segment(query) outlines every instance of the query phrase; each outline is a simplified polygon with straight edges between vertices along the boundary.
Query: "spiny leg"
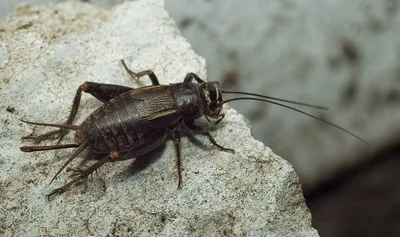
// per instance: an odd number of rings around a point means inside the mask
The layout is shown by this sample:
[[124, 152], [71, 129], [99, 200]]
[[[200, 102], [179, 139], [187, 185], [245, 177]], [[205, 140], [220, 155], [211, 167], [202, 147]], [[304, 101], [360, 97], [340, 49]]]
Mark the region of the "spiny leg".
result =
[[203, 128], [200, 127], [195, 125], [190, 121], [186, 121], [185, 124], [186, 125], [188, 129], [192, 130], [200, 134], [207, 136], [210, 142], [221, 150], [227, 152], [229, 152], [234, 153], [234, 149], [226, 148], [218, 144], [209, 132]]
[[[79, 86], [76, 92], [73, 102], [71, 111], [67, 120], [63, 125], [72, 125], [77, 113], [80, 104], [82, 92], [85, 92], [90, 94], [99, 100], [105, 103], [118, 95], [127, 91], [133, 90], [133, 88], [122, 86], [110, 84], [97, 83], [93, 82], [86, 82]], [[38, 136], [32, 134], [28, 136], [23, 137], [23, 139], [31, 139], [36, 140], [33, 142], [37, 144], [44, 140], [52, 139], [59, 139], [57, 144], [59, 144], [64, 136], [69, 132], [65, 129], [61, 128]]]
[[114, 158], [109, 155], [107, 155], [107, 156], [98, 161], [94, 164], [88, 168], [84, 169], [74, 169], [70, 168], [69, 170], [74, 171], [74, 173], [70, 176], [72, 177], [76, 176], [74, 179], [63, 186], [59, 188], [55, 189], [50, 193], [47, 196], [48, 199], [55, 194], [61, 194], [68, 190], [72, 185], [86, 179], [87, 177], [104, 164], [110, 161]]
[[181, 187], [182, 182], [181, 165], [181, 149], [180, 145], [181, 141], [181, 135], [178, 129], [172, 131], [173, 140], [174, 142], [177, 154], [177, 160], [178, 178], [178, 189], [182, 188]]
[[[58, 144], [60, 143], [62, 139], [68, 132], [68, 130], [63, 128], [59, 128], [61, 129], [54, 130], [41, 135], [34, 135], [32, 134], [28, 136], [23, 137], [23, 139], [33, 139], [35, 144], [39, 144], [41, 141], [51, 139], [59, 139], [57, 143]], [[71, 110], [68, 118], [64, 125], [71, 125], [75, 117], [78, 110], [81, 98], [82, 91], [82, 87], [80, 86], [77, 90], [74, 98], [72, 108]], [[52, 138], [54, 135], [58, 135], [53, 138]]]
[[63, 165], [57, 172], [53, 177], [51, 181], [50, 180], [50, 184], [52, 183], [65, 167], [76, 157], [88, 146], [85, 142], [79, 145], [79, 146], [74, 152], [71, 156]]
[[125, 63], [124, 60], [121, 60], [121, 62], [123, 65], [125, 69], [130, 76], [136, 80], [143, 76], [148, 75], [152, 83], [152, 85], [160, 85], [160, 84], [155, 74], [152, 70], [147, 70], [139, 72], [136, 73], [129, 69]]

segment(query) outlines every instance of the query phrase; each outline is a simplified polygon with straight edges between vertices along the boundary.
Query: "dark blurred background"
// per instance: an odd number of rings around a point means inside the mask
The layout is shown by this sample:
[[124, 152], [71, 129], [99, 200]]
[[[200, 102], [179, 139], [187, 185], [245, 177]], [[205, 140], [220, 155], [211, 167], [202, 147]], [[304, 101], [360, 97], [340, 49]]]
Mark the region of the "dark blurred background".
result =
[[400, 167], [400, 141], [395, 141], [368, 157], [367, 162], [361, 162], [353, 166], [342, 171], [311, 191], [305, 193], [306, 202], [312, 213], [313, 219], [313, 225], [319, 232], [320, 236], [325, 236], [329, 237], [338, 236], [400, 236], [400, 188], [397, 182], [400, 177], [399, 171]]
[[[360, 136], [372, 144], [370, 148], [360, 141], [341, 131], [289, 110], [266, 104], [247, 102], [240, 102], [231, 105], [245, 115], [254, 124], [253, 135], [276, 153], [292, 163], [301, 180], [307, 204], [312, 212], [314, 226], [321, 236], [400, 236], [400, 188], [398, 184], [400, 164], [400, 111], [398, 107], [400, 96], [400, 0], [327, 1], [297, 0], [228, 0], [166, 0], [166, 8], [175, 20], [182, 33], [191, 44], [197, 53], [207, 60], [208, 80], [219, 81], [224, 89], [258, 93], [292, 100], [329, 106], [329, 111], [320, 111], [307, 108], [301, 108], [308, 112], [333, 122]], [[22, 2], [21, 0], [1, 0], [0, 18], [4, 16]], [[107, 8], [120, 4], [123, 0], [89, 0], [94, 4]], [[24, 0], [31, 4], [57, 2], [57, 0]]]

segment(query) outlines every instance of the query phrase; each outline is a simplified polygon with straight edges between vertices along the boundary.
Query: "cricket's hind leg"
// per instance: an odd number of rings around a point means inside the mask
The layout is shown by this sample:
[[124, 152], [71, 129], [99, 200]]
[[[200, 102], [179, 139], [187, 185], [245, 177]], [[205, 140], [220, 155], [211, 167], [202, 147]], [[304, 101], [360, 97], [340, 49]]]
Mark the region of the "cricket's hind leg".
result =
[[[59, 139], [57, 143], [58, 144], [59, 144], [64, 136], [68, 133], [68, 129], [66, 129], [61, 127], [56, 130], [51, 131], [41, 135], [35, 135], [33, 131], [32, 134], [31, 134], [22, 138], [22, 139], [27, 140], [25, 139], [34, 140], [35, 145], [36, 144], [40, 144], [39, 143], [45, 140], [52, 140]], [[66, 122], [60, 125], [64, 125], [67, 126], [72, 125], [74, 119], [78, 110], [81, 99], [82, 89], [81, 85], [77, 91], [74, 98], [72, 108], [70, 112], [69, 116]], [[41, 125], [46, 126], [46, 125], [38, 123], [34, 123], [26, 121], [22, 121], [31, 124]]]
[[[117, 85], [100, 83], [90, 82], [86, 82], [81, 85], [78, 88], [75, 95], [70, 113], [66, 122], [61, 125], [67, 126], [72, 124], [76, 116], [80, 104], [82, 92], [85, 92], [90, 94], [99, 100], [104, 103], [119, 95], [123, 93], [134, 89], [134, 88]], [[45, 140], [53, 140], [58, 139], [57, 145], [59, 144], [63, 138], [68, 132], [68, 130], [64, 128], [59, 128], [59, 129], [52, 131], [46, 133], [41, 135], [35, 135], [33, 131], [32, 134], [23, 137], [22, 139], [34, 140], [34, 143], [37, 144]], [[147, 70], [140, 72], [136, 73], [132, 71], [128, 68], [122, 59], [121, 62], [126, 70], [133, 78], [138, 79], [146, 75], [149, 77], [153, 85], [158, 85], [160, 84], [156, 76], [153, 71]], [[35, 124], [42, 125], [37, 123]]]
[[[68, 117], [67, 121], [60, 125], [67, 126], [71, 126], [76, 116], [80, 104], [82, 92], [85, 92], [90, 94], [99, 100], [105, 103], [115, 97], [122, 93], [126, 92], [134, 89], [132, 88], [123, 86], [108, 84], [99, 83], [91, 82], [86, 82], [79, 86], [77, 90], [73, 101], [72, 108]], [[41, 135], [34, 135], [34, 133], [22, 138], [25, 139], [34, 140], [34, 143], [37, 144], [44, 140], [50, 140], [59, 139], [57, 143], [58, 145], [64, 136], [68, 133], [68, 130], [64, 128], [59, 128], [59, 129], [51, 131]], [[46, 126], [45, 124], [23, 121], [31, 124], [42, 125]]]
[[104, 157], [89, 167], [84, 169], [78, 168], [67, 168], [67, 171], [73, 171], [73, 172], [70, 177], [74, 177], [74, 179], [63, 186], [59, 188], [55, 189], [50, 193], [47, 196], [48, 200], [52, 196], [56, 194], [60, 195], [61, 194], [68, 190], [71, 186], [80, 182], [85, 182], [88, 176], [92, 174], [94, 172], [104, 164], [118, 158], [118, 154], [114, 153], [111, 153], [111, 154]]

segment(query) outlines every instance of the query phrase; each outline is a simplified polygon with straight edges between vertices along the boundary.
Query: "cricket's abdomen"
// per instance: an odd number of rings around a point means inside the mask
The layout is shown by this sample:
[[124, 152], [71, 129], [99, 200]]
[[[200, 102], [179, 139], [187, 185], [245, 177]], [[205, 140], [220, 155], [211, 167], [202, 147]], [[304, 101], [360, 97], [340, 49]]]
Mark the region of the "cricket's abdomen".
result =
[[143, 101], [133, 98], [128, 91], [116, 97], [104, 104], [95, 111], [82, 123], [80, 131], [83, 137], [87, 142], [91, 150], [98, 152], [105, 153], [113, 151], [123, 151], [135, 149], [138, 149], [148, 143], [149, 138], [154, 138], [154, 135], [160, 136], [164, 133], [159, 129], [154, 129], [143, 121], [138, 112], [138, 108]]

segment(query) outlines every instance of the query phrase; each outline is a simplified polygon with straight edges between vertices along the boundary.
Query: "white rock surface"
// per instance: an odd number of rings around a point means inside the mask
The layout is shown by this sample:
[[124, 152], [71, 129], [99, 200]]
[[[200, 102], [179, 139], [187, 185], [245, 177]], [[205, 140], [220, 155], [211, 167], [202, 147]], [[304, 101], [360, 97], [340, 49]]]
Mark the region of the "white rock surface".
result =
[[[23, 143], [21, 137], [30, 133], [33, 127], [22, 123], [17, 119], [23, 118], [34, 121], [63, 122], [67, 116], [75, 90], [84, 81], [112, 83], [136, 87], [149, 83], [145, 81], [139, 85], [128, 76], [119, 63], [123, 58], [133, 70], [153, 69], [163, 84], [182, 81], [187, 72], [194, 72], [205, 78], [205, 61], [194, 53], [189, 44], [180, 35], [164, 8], [163, 0], [141, 0], [121, 5], [109, 12], [84, 3], [70, 1], [51, 5], [19, 8], [0, 23], [0, 76], [1, 82], [0, 122], [0, 236], [7, 236], [222, 236], [318, 236], [317, 231], [311, 227], [311, 216], [304, 202], [298, 178], [290, 164], [275, 154], [261, 143], [252, 138], [248, 122], [233, 109], [225, 108], [226, 119], [216, 127], [208, 127], [219, 143], [236, 149], [236, 154], [222, 152], [210, 145], [207, 139], [196, 135], [201, 144], [195, 145], [184, 137], [182, 146], [183, 160], [183, 188], [177, 191], [177, 175], [173, 145], [169, 141], [164, 150], [153, 155], [156, 161], [140, 172], [134, 172], [134, 160], [128, 160], [105, 165], [90, 179], [86, 192], [82, 186], [74, 186], [67, 192], [48, 202], [45, 197], [51, 190], [62, 185], [70, 179], [64, 171], [53, 184], [48, 186], [50, 179], [65, 161], [71, 150], [52, 152], [23, 153], [18, 150]], [[84, 94], [77, 124], [99, 105], [98, 101]], [[37, 127], [36, 132], [41, 133], [51, 128]], [[73, 138], [70, 134], [64, 142], [71, 142]], [[69, 166], [77, 166], [78, 160]]]

